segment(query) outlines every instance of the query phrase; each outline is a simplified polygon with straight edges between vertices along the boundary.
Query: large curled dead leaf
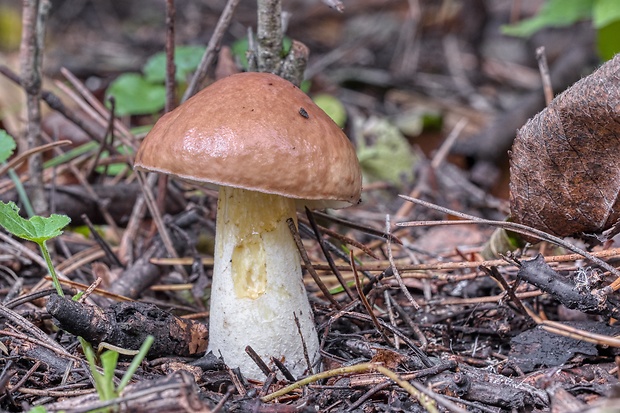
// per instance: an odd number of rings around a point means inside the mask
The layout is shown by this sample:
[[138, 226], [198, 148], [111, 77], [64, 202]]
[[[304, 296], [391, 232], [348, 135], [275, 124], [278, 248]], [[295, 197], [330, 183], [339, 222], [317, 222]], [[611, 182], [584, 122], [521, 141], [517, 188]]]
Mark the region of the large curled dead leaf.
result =
[[553, 100], [548, 107], [531, 119], [519, 130], [511, 152], [511, 166], [510, 197], [512, 215], [515, 222], [525, 224], [558, 236], [567, 236], [585, 233], [599, 233], [613, 226], [620, 216], [620, 54], [589, 76], [581, 80]]

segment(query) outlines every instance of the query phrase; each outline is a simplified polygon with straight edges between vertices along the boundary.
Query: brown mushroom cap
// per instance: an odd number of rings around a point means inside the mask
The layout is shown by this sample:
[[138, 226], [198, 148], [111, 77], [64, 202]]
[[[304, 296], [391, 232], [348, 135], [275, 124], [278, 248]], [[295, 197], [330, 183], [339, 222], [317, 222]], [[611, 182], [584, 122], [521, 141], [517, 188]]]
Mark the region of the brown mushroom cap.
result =
[[138, 169], [169, 174], [195, 182], [223, 185], [311, 201], [305, 203], [312, 207], [321, 206], [340, 207], [359, 202], [361, 189], [361, 172], [354, 147], [340, 128], [304, 93], [291, 83], [273, 74], [261, 73], [242, 73], [227, 77], [207, 87], [179, 107], [163, 116], [144, 139], [137, 153], [134, 166]]

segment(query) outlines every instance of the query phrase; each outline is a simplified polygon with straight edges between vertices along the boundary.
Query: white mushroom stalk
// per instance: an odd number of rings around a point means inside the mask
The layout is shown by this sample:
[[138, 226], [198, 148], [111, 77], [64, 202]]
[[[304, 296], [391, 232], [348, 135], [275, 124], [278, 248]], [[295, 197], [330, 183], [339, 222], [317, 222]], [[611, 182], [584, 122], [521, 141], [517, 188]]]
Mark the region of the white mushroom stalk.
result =
[[265, 379], [260, 369], [244, 351], [248, 343], [266, 363], [273, 367], [272, 357], [280, 360], [297, 377], [310, 373], [319, 366], [319, 343], [310, 306], [303, 283], [299, 254], [286, 220], [296, 217], [295, 200], [281, 196], [222, 186], [219, 191], [216, 232], [215, 257], [210, 309], [210, 325], [209, 350], [223, 358], [227, 365], [240, 368], [248, 378]]

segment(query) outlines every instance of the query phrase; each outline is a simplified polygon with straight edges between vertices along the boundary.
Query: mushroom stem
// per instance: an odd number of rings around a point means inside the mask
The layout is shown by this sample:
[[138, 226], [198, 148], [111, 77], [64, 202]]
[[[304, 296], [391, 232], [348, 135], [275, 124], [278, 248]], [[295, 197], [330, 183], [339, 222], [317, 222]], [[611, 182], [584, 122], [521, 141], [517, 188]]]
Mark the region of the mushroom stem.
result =
[[[296, 218], [295, 200], [277, 195], [267, 194], [241, 189], [221, 186], [219, 191], [214, 268], [211, 297], [209, 350], [217, 355], [221, 355], [229, 367], [239, 367], [246, 377], [260, 380], [266, 377], [245, 352], [245, 348], [249, 344], [268, 365], [272, 365], [271, 358], [278, 358], [296, 377], [311, 372], [304, 353], [304, 344], [311, 363], [315, 366], [319, 359], [319, 344], [313, 316], [302, 279], [299, 255], [286, 221], [290, 217]], [[299, 332], [295, 322], [295, 315], [299, 322]]]

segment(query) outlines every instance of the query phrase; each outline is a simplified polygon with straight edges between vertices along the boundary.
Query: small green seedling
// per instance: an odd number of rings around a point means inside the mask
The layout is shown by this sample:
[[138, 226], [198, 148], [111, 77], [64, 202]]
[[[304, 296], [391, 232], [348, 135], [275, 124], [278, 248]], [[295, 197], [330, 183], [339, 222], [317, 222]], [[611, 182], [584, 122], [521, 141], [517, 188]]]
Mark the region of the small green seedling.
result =
[[95, 386], [101, 401], [108, 401], [117, 398], [129, 382], [146, 356], [154, 340], [154, 336], [148, 336], [145, 340], [121, 379], [117, 387], [114, 382], [114, 373], [116, 368], [119, 355], [119, 351], [111, 350], [104, 351], [99, 357], [103, 373], [96, 368], [97, 364], [95, 351], [89, 343], [81, 337], [78, 338], [81, 344], [95, 382]]
[[[5, 203], [0, 200], [0, 225], [13, 235], [23, 239], [37, 243], [44, 257], [58, 295], [64, 297], [63, 292], [46, 245], [46, 241], [62, 234], [62, 229], [70, 223], [70, 218], [64, 215], [53, 214], [49, 217], [34, 216], [29, 219], [25, 219], [19, 215], [19, 209], [14, 202]], [[117, 387], [114, 382], [114, 374], [120, 352], [128, 353], [122, 349], [106, 350], [99, 358], [103, 370], [102, 374], [97, 368], [96, 355], [91, 345], [81, 337], [78, 337], [86, 357], [95, 382], [95, 386], [101, 400], [106, 401], [117, 398], [133, 376], [140, 364], [146, 356], [154, 340], [154, 336], [148, 336], [135, 356]], [[46, 411], [45, 407], [39, 406], [29, 412], [34, 413], [41, 413]], [[108, 411], [108, 409], [103, 409], [99, 411]], [[78, 298], [81, 294], [73, 298]]]
[[14, 202], [5, 203], [0, 201], [0, 225], [13, 235], [23, 239], [37, 243], [46, 262], [53, 284], [57, 291], [58, 295], [65, 297], [53, 265], [48, 249], [46, 245], [46, 241], [62, 234], [62, 229], [70, 223], [70, 218], [64, 215], [53, 214], [49, 217], [34, 216], [29, 219], [25, 219], [19, 215], [19, 209]]
[[358, 133], [355, 137], [357, 145], [357, 153], [365, 180], [369, 182], [380, 180], [385, 181], [399, 188], [413, 181], [415, 165], [419, 160], [411, 148], [410, 144], [397, 127], [388, 120], [372, 117], [366, 120], [356, 120]]
[[[125, 372], [118, 385], [114, 384], [114, 375], [117, 365], [119, 355], [119, 351], [113, 350], [104, 351], [99, 357], [103, 373], [97, 369], [97, 356], [92, 346], [85, 340], [81, 337], [78, 337], [88, 362], [91, 373], [95, 382], [95, 387], [99, 396], [100, 401], [109, 401], [119, 397], [121, 393], [128, 384], [147, 354], [154, 341], [154, 337], [149, 335], [136, 353], [130, 365]], [[38, 406], [29, 410], [29, 413], [46, 413], [47, 409], [43, 406]], [[104, 412], [111, 411], [110, 408], [101, 408], [93, 411], [100, 412]], [[123, 354], [128, 352], [119, 349]]]

